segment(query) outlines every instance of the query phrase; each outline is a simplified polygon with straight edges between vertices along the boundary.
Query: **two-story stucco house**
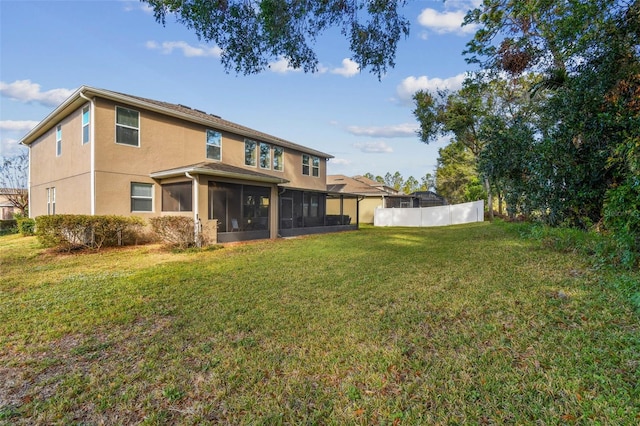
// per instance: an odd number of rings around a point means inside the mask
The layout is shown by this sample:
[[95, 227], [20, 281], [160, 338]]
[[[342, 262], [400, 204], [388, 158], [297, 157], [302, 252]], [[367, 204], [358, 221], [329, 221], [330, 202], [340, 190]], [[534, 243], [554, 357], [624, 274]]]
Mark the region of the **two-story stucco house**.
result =
[[[162, 215], [187, 215], [194, 218], [195, 224], [217, 242], [277, 237], [357, 228], [357, 216], [350, 223], [342, 219], [344, 211], [357, 207], [357, 198], [342, 194], [332, 194], [326, 191], [326, 164], [331, 155], [260, 132], [183, 105], [167, 103], [91, 87], [82, 86], [53, 111], [20, 141], [29, 148], [30, 161], [29, 190], [29, 213], [31, 217], [50, 214], [133, 215], [145, 218]], [[327, 211], [327, 199], [333, 199], [331, 211]]]

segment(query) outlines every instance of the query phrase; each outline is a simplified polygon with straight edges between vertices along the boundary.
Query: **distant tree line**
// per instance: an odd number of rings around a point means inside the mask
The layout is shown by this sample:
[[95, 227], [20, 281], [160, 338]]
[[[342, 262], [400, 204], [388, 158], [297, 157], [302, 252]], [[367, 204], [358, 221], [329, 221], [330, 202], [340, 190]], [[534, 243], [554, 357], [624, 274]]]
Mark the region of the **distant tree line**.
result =
[[384, 176], [376, 175], [368, 172], [364, 174], [364, 177], [376, 181], [405, 194], [409, 194], [418, 191], [435, 190], [435, 179], [433, 175], [428, 173], [425, 176], [421, 177], [419, 182], [415, 177], [410, 176], [405, 180], [400, 172], [396, 171], [393, 175], [388, 171]]

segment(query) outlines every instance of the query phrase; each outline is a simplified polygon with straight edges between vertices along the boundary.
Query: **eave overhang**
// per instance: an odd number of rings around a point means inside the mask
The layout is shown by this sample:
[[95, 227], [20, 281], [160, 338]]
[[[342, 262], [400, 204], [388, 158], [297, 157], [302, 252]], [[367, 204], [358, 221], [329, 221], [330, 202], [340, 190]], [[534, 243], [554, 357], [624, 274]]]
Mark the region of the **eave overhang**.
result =
[[199, 164], [177, 168], [154, 172], [149, 175], [151, 178], [159, 180], [183, 176], [186, 176], [187, 173], [191, 175], [202, 175], [257, 182], [275, 184], [289, 183], [286, 179], [240, 168], [239, 167], [231, 166], [221, 163], [201, 163]]

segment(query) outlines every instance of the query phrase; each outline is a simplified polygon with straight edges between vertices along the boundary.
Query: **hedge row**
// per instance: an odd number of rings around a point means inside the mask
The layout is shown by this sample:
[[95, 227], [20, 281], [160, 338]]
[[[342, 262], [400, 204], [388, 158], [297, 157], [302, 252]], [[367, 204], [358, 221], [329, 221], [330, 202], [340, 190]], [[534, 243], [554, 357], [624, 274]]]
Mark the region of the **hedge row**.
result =
[[98, 249], [102, 247], [128, 245], [137, 243], [145, 223], [140, 217], [128, 217], [108, 215], [102, 216], [78, 215], [49, 215], [36, 217], [36, 234], [39, 240], [43, 245], [69, 251], [80, 248], [91, 248]]
[[194, 229], [194, 222], [192, 218], [181, 216], [165, 216], [161, 217], [154, 217], [149, 219], [153, 231], [164, 244], [184, 249], [190, 247], [203, 245], [203, 241], [196, 240]]

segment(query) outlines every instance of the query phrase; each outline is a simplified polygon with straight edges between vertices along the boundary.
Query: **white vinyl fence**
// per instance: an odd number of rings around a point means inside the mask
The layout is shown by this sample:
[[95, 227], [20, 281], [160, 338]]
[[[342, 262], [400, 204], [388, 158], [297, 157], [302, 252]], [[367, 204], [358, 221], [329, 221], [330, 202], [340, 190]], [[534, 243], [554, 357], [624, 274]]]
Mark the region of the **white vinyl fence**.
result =
[[484, 200], [479, 200], [474, 202], [452, 205], [432, 207], [414, 208], [376, 208], [374, 215], [374, 226], [400, 226], [419, 227], [442, 226], [478, 222], [484, 221]]

